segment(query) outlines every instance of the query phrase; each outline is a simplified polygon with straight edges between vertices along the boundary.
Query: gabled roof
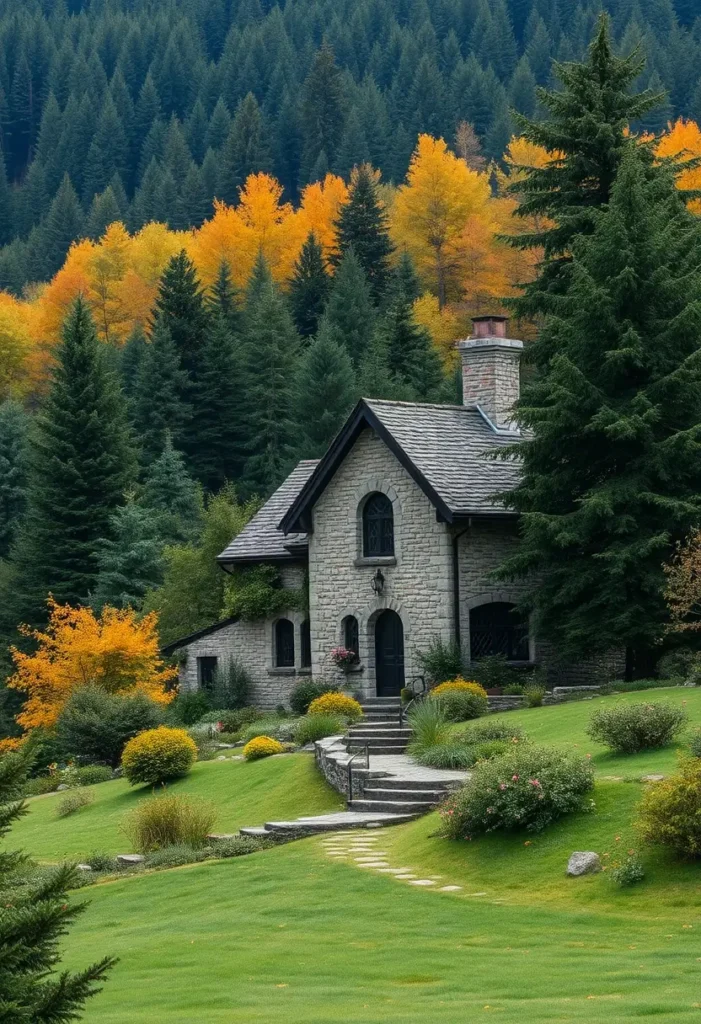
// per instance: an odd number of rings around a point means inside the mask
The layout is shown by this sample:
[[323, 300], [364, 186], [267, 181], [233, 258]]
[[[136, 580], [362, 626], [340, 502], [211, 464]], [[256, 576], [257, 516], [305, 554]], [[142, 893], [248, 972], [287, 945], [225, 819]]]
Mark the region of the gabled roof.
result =
[[286, 533], [311, 529], [311, 510], [346, 455], [364, 429], [372, 428], [393, 453], [434, 505], [439, 515], [447, 522], [470, 515], [513, 516], [494, 496], [499, 493], [510, 490], [519, 482], [519, 469], [516, 462], [490, 459], [490, 455], [500, 448], [518, 441], [521, 436], [515, 432], [496, 430], [478, 406], [450, 406], [362, 399], [281, 519], [280, 529]]
[[178, 639], [164, 646], [161, 650], [161, 654], [168, 656], [178, 649], [216, 632], [238, 621], [238, 616], [232, 616], [199, 630], [189, 635]]
[[278, 526], [280, 520], [298, 495], [318, 464], [317, 460], [306, 460], [299, 463], [292, 472], [266, 503], [218, 557], [217, 561], [221, 564], [267, 560], [272, 561], [286, 561], [305, 556], [307, 542], [306, 533], [300, 532], [284, 536]]

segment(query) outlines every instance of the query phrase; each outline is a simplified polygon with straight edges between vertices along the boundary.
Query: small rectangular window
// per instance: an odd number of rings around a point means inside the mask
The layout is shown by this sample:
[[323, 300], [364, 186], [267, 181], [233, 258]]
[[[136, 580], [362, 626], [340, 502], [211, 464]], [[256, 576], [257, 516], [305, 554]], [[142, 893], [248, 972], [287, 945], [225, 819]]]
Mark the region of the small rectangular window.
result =
[[199, 688], [207, 690], [212, 690], [214, 683], [218, 660], [216, 656], [197, 657], [197, 671]]

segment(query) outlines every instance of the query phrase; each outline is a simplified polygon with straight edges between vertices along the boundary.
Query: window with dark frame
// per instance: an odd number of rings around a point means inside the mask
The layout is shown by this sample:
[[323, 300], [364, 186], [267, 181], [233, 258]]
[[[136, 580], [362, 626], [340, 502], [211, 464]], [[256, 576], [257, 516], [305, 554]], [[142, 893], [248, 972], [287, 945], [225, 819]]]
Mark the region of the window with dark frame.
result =
[[353, 616], [346, 616], [343, 621], [343, 635], [344, 639], [343, 643], [345, 648], [353, 652], [359, 658], [359, 628], [357, 619]]
[[385, 495], [378, 492], [371, 495], [365, 503], [363, 510], [363, 557], [381, 557], [394, 555], [394, 541], [393, 510], [391, 500]]
[[214, 684], [218, 661], [217, 656], [205, 656], [197, 658], [197, 670], [198, 684], [201, 689], [211, 690]]
[[292, 622], [287, 619], [279, 619], [275, 625], [275, 661], [276, 667], [285, 668], [294, 668], [295, 662], [294, 627]]
[[528, 623], [516, 609], [514, 604], [507, 602], [493, 602], [476, 607], [470, 611], [470, 656], [472, 661], [487, 656], [501, 655], [510, 661], [530, 661], [529, 648]]
[[311, 645], [310, 624], [309, 620], [305, 620], [301, 625], [300, 629], [301, 651], [301, 667], [306, 668], [310, 668], [312, 663], [311, 654]]

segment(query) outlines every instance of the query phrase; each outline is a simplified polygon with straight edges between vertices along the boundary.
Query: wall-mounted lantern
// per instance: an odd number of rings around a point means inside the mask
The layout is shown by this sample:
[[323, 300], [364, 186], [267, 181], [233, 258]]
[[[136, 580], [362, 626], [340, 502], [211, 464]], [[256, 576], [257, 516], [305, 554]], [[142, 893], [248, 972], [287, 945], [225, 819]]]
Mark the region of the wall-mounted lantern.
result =
[[380, 568], [378, 567], [371, 581], [371, 586], [374, 592], [377, 596], [381, 596], [384, 590], [385, 578]]

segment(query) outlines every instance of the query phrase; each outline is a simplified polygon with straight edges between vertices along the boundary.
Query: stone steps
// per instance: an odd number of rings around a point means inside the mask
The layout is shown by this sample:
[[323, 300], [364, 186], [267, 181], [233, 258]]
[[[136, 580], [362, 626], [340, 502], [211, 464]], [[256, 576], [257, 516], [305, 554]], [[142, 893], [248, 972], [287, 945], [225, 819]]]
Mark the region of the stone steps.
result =
[[363, 791], [363, 800], [384, 802], [416, 802], [433, 806], [440, 804], [446, 798], [447, 792], [444, 788], [413, 788], [409, 782], [402, 783], [405, 788], [388, 788], [383, 785], [379, 786], [365, 787]]
[[354, 799], [349, 805], [352, 810], [361, 812], [405, 814], [410, 816], [422, 814], [431, 810], [436, 805], [430, 800], [388, 800]]
[[239, 835], [269, 838], [279, 842], [289, 841], [325, 832], [344, 831], [348, 829], [373, 829], [406, 822], [415, 818], [420, 811], [405, 810], [398, 812], [375, 809], [363, 810], [354, 807], [344, 811], [300, 818], [288, 821], [269, 821], [262, 827], [248, 827], [240, 829]]

